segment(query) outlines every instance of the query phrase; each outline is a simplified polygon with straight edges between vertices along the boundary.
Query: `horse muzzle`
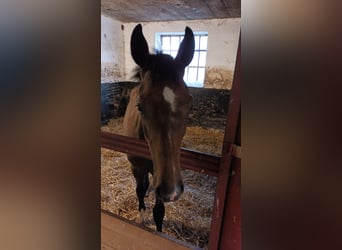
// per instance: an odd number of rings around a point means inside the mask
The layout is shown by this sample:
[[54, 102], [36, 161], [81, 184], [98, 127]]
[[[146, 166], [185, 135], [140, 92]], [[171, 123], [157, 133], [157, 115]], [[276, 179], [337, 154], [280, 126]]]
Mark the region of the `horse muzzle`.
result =
[[167, 192], [164, 186], [163, 185], [159, 185], [156, 189], [156, 193], [157, 197], [163, 201], [164, 202], [170, 202], [178, 200], [179, 196], [180, 197], [184, 190], [184, 186], [182, 183], [181, 185], [174, 188], [171, 192]]

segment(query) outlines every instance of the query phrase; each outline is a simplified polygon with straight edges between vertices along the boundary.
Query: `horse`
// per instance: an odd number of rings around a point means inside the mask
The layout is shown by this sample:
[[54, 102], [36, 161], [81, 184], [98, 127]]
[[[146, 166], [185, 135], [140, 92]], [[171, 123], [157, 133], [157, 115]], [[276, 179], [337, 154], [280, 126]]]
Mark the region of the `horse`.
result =
[[145, 207], [144, 198], [149, 188], [149, 172], [153, 177], [151, 186], [155, 193], [155, 204], [153, 208], [153, 216], [157, 231], [162, 232], [162, 226], [165, 213], [164, 202], [172, 202], [177, 200], [184, 191], [184, 186], [180, 171], [180, 160], [181, 142], [186, 130], [187, 119], [192, 106], [192, 97], [183, 79], [185, 67], [193, 60], [195, 42], [193, 32], [189, 27], [185, 27], [185, 34], [175, 58], [161, 52], [150, 54], [147, 42], [142, 31], [142, 24], [137, 24], [131, 35], [131, 56], [138, 66], [140, 79], [139, 84], [131, 90], [130, 99], [124, 117], [124, 134], [127, 136], [146, 140], [151, 156], [151, 160], [127, 154], [136, 183], [136, 194], [138, 198], [140, 221], [143, 222]]

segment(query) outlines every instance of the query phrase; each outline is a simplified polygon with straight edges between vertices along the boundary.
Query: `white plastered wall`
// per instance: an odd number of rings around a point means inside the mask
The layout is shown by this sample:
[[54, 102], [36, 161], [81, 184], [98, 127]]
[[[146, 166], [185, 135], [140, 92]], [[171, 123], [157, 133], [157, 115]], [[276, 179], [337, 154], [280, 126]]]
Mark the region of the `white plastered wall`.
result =
[[125, 66], [124, 43], [124, 39], [122, 27], [122, 23], [108, 17], [101, 15], [101, 82], [108, 82], [125, 81]]
[[[155, 45], [155, 33], [160, 32], [184, 32], [185, 26], [189, 26], [195, 32], [199, 32], [204, 31], [208, 32], [208, 42], [205, 78], [204, 86], [216, 88], [231, 88], [232, 81], [240, 30], [240, 18], [232, 19], [220, 19], [202, 20], [182, 21], [154, 22], [142, 23], [143, 27], [143, 32], [149, 44], [151, 54]], [[130, 37], [133, 29], [138, 23], [123, 23], [101, 15], [101, 82], [105, 82], [128, 81], [132, 80], [133, 72], [136, 65], [131, 57], [130, 48]]]
[[[149, 45], [150, 51], [152, 54], [155, 44], [155, 33], [160, 32], [184, 32], [185, 27], [188, 26], [195, 32], [199, 32], [204, 31], [208, 32], [208, 43], [206, 65], [205, 87], [224, 88], [231, 88], [231, 86], [235, 64], [240, 28], [240, 18], [236, 18], [234, 19], [218, 19], [204, 20], [184, 21], [156, 22], [142, 23], [144, 35]], [[136, 65], [130, 55], [130, 38], [132, 31], [137, 24], [138, 23], [124, 23], [124, 38], [125, 44], [124, 48], [125, 60], [126, 80], [129, 80], [132, 75], [132, 71]]]

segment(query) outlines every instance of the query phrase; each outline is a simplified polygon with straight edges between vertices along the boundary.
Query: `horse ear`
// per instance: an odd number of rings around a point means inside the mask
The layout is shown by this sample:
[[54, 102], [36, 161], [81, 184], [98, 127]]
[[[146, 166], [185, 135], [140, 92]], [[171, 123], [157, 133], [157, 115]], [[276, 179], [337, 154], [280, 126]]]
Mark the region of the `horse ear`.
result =
[[136, 63], [137, 64], [141, 67], [143, 68], [146, 64], [149, 54], [148, 45], [146, 40], [142, 32], [142, 25], [138, 24], [134, 29], [131, 36], [131, 53], [132, 57]]
[[195, 45], [194, 36], [192, 30], [188, 27], [186, 27], [185, 30], [185, 34], [184, 38], [181, 43], [176, 57], [175, 60], [179, 62], [184, 68], [188, 65], [189, 65], [193, 58], [194, 53], [194, 49]]

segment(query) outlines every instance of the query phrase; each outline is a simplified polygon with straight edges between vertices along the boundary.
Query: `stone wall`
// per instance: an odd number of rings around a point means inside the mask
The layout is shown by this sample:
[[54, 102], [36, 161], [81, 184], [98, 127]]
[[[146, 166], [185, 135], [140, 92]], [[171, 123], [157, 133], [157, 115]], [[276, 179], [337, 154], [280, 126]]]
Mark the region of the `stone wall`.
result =
[[118, 118], [124, 116], [127, 104], [129, 100], [130, 90], [138, 84], [135, 82], [117, 82], [115, 83], [102, 83], [101, 86], [101, 123], [104, 124], [108, 121], [108, 119], [114, 118]]
[[[215, 128], [224, 129], [226, 121], [228, 110], [230, 91], [222, 89], [200, 88], [195, 88], [189, 87], [189, 91], [193, 97], [193, 107], [189, 116], [189, 120], [188, 124], [191, 126], [199, 126], [209, 128]], [[104, 125], [110, 118], [118, 118], [124, 116], [127, 104], [128, 104], [130, 91], [138, 83], [134, 82], [118, 82], [114, 83], [101, 83], [101, 121]]]
[[224, 129], [225, 127], [228, 111], [230, 92], [229, 90], [218, 89], [202, 88], [193, 88], [189, 87], [190, 92], [193, 97], [193, 106], [191, 111], [189, 115], [189, 119], [188, 124], [192, 126], [199, 126], [209, 128], [215, 128]]

